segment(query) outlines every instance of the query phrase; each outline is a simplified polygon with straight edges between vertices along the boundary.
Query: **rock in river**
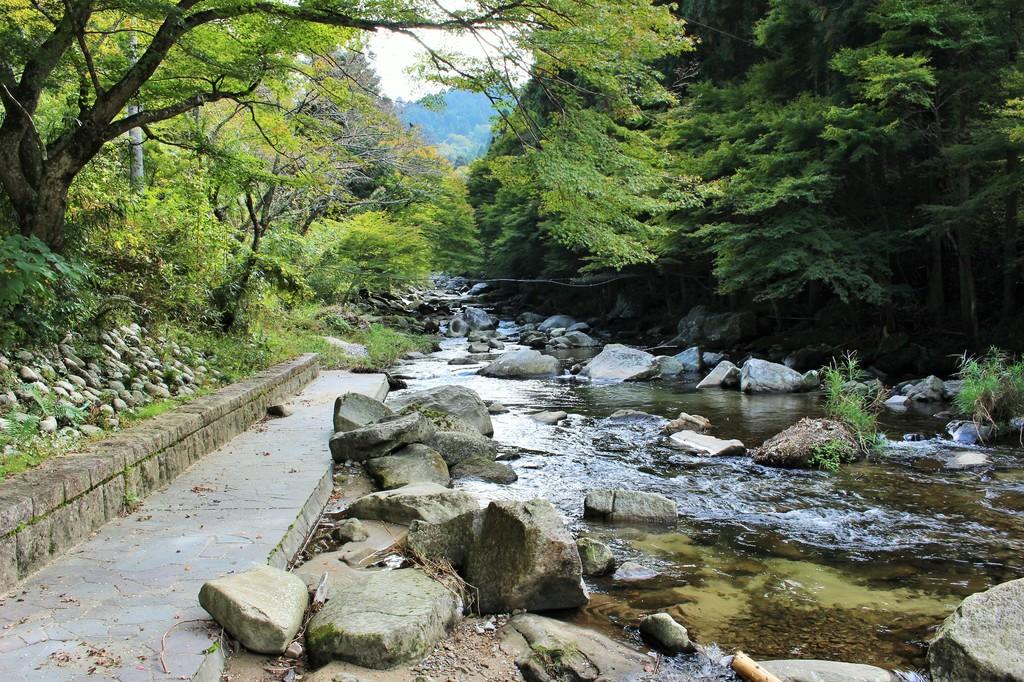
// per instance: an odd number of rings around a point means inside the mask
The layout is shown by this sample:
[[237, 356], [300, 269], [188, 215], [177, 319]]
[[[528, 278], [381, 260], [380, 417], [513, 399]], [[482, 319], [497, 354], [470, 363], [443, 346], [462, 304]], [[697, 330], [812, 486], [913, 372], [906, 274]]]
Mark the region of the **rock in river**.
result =
[[473, 434], [459, 431], [437, 431], [427, 443], [439, 452], [446, 463], [451, 466], [470, 459], [482, 459], [495, 460], [498, 454], [497, 447], [493, 441], [474, 430]]
[[660, 575], [657, 571], [632, 561], [626, 561], [621, 564], [612, 576], [613, 580], [623, 582], [638, 582], [654, 579]]
[[582, 581], [582, 568], [575, 542], [566, 528], [560, 515], [548, 500], [536, 499], [523, 502], [501, 501], [491, 503], [485, 511], [480, 534], [469, 555], [466, 567], [467, 581], [479, 588], [479, 606], [482, 612], [490, 613], [505, 612], [519, 608], [534, 611], [578, 607], [590, 600]]
[[900, 682], [904, 679], [884, 669], [869, 665], [820, 660], [771, 660], [759, 662], [761, 666], [785, 682]]
[[247, 649], [263, 654], [282, 654], [300, 629], [308, 601], [307, 588], [303, 580], [292, 574], [270, 566], [263, 565], [232, 575], [206, 582], [199, 592], [199, 603], [218, 623]]
[[472, 425], [485, 436], [493, 436], [493, 427], [486, 405], [475, 391], [464, 386], [452, 385], [445, 385], [417, 391], [404, 392], [393, 397], [389, 405], [396, 411], [403, 411], [411, 409], [424, 412], [439, 412], [459, 417]]
[[615, 564], [614, 556], [606, 544], [591, 538], [579, 538], [576, 542], [582, 565], [584, 575], [591, 576], [600, 576], [613, 571]]
[[518, 476], [511, 466], [502, 462], [496, 462], [491, 459], [479, 458], [467, 458], [452, 466], [450, 470], [451, 476], [456, 479], [473, 479], [502, 484], [510, 484], [518, 480]]
[[928, 661], [933, 682], [1024, 682], [1024, 578], [1003, 583], [967, 597], [943, 623], [928, 649]]
[[561, 373], [561, 362], [556, 358], [531, 349], [523, 349], [506, 352], [477, 373], [483, 376], [506, 378], [522, 378], [553, 377]]
[[537, 330], [543, 332], [548, 332], [554, 329], [560, 328], [564, 329], [576, 324], [576, 320], [567, 315], [562, 315], [560, 314], [551, 316], [545, 319], [538, 325]]
[[392, 410], [379, 401], [359, 393], [351, 392], [338, 397], [335, 402], [333, 420], [334, 432], [349, 431], [364, 426], [393, 415]]
[[429, 446], [418, 443], [413, 443], [402, 448], [387, 456], [370, 459], [365, 462], [366, 470], [374, 479], [380, 488], [387, 490], [418, 483], [433, 483], [448, 487], [450, 480], [450, 475], [446, 463], [438, 452]]
[[462, 310], [461, 316], [465, 321], [471, 331], [484, 331], [493, 329], [494, 325], [489, 315], [483, 309], [472, 307], [467, 307]]
[[584, 517], [612, 523], [674, 523], [677, 519], [677, 510], [674, 502], [660, 494], [647, 492], [605, 489], [595, 489], [587, 494], [584, 503]]
[[751, 451], [751, 456], [755, 463], [771, 466], [784, 467], [809, 467], [815, 449], [825, 446], [834, 448], [840, 446], [846, 454], [847, 459], [853, 458], [858, 451], [858, 444], [849, 431], [842, 423], [834, 420], [805, 418], [764, 442], [762, 446]]
[[647, 639], [651, 641], [664, 651], [673, 655], [684, 652], [690, 652], [696, 650], [689, 638], [687, 629], [678, 623], [668, 613], [657, 613], [645, 617], [639, 627], [641, 634]]
[[502, 631], [502, 647], [515, 652], [516, 662], [526, 679], [532, 682], [539, 680], [637, 680], [651, 664], [651, 659], [595, 631], [533, 614], [522, 614], [513, 617]]
[[532, 420], [541, 424], [550, 425], [555, 425], [568, 418], [568, 414], [563, 411], [543, 411], [529, 415]]
[[420, 570], [410, 569], [373, 572], [361, 579], [345, 583], [333, 589], [326, 604], [310, 621], [306, 637], [310, 661], [315, 667], [335, 660], [340, 660], [375, 669], [388, 669], [425, 656], [451, 629], [459, 617], [462, 605], [449, 589]]
[[723, 360], [717, 364], [713, 370], [700, 382], [696, 385], [698, 389], [713, 388], [731, 388], [739, 385], [741, 372], [737, 366], [728, 360]]
[[407, 525], [414, 520], [433, 522], [445, 521], [466, 512], [478, 510], [479, 506], [475, 498], [470, 494], [460, 490], [452, 490], [436, 484], [428, 483], [404, 486], [400, 488], [372, 493], [361, 498], [352, 504], [345, 512], [349, 518], [374, 519], [403, 525]]
[[414, 524], [410, 530], [409, 546], [423, 556], [446, 559], [463, 569], [465, 580], [478, 590], [479, 608], [483, 613], [500, 613], [520, 608], [534, 611], [577, 607], [587, 603], [589, 598], [582, 582], [582, 567], [576, 545], [555, 508], [547, 500], [535, 499], [524, 502], [496, 500], [481, 512], [463, 515], [440, 524]]
[[588, 363], [581, 372], [581, 375], [600, 381], [640, 381], [653, 379], [657, 377], [659, 372], [659, 363], [654, 355], [638, 349], [619, 344], [609, 344], [604, 347], [601, 352]]
[[672, 434], [669, 439], [669, 443], [674, 447], [690, 453], [706, 456], [739, 456], [746, 454], [746, 448], [742, 442], [736, 439], [724, 440], [690, 430], [683, 430]]
[[428, 441], [435, 432], [433, 424], [421, 414], [414, 413], [389, 417], [377, 422], [352, 430], [335, 433], [331, 438], [329, 444], [334, 462], [355, 461], [361, 462], [376, 457], [382, 457], [407, 444]]
[[740, 371], [740, 382], [741, 390], [746, 393], [776, 393], [799, 392], [804, 391], [810, 388], [803, 374], [783, 365], [756, 358], [751, 358], [744, 363]]

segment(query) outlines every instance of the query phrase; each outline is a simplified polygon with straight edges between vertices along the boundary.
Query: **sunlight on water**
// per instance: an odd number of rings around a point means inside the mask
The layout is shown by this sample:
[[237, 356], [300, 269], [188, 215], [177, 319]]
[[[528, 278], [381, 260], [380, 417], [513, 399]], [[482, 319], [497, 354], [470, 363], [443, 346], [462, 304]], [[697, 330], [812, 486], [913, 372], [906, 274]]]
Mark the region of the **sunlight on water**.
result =
[[[746, 396], [734, 391], [695, 391], [692, 381], [586, 385], [564, 377], [548, 380], [503, 380], [476, 376], [477, 366], [449, 366], [447, 360], [465, 355], [465, 340], [444, 340], [442, 352], [399, 366], [412, 390], [449, 383], [463, 384], [512, 410], [493, 417], [496, 441], [521, 478], [509, 487], [466, 480], [457, 484], [485, 499], [549, 498], [576, 532], [608, 541], [619, 560], [634, 560], [661, 573], [645, 583], [616, 583], [610, 578], [591, 579], [592, 603], [569, 618], [636, 642], [639, 618], [657, 609], [676, 615], [701, 643], [717, 642], [726, 650], [741, 648], [756, 656], [842, 659], [904, 669], [923, 667], [924, 641], [963, 596], [1024, 574], [1024, 471], [1020, 449], [986, 448], [987, 464], [979, 468], [956, 468], [956, 459], [965, 449], [938, 439], [902, 443], [903, 432], [936, 436], [944, 425], [923, 408], [883, 415], [883, 426], [894, 444], [882, 460], [852, 464], [837, 474], [756, 467], [745, 457], [709, 459], [689, 456], [664, 445], [660, 424], [684, 410], [710, 418], [714, 435], [756, 445], [804, 416], [823, 413], [818, 395]], [[587, 491], [602, 486], [659, 492], [675, 500], [681, 516], [675, 529], [639, 529], [584, 523], [581, 504]], [[571, 417], [557, 426], [543, 426], [528, 418], [530, 411], [565, 410]], [[620, 409], [644, 410], [651, 418], [610, 419]]]

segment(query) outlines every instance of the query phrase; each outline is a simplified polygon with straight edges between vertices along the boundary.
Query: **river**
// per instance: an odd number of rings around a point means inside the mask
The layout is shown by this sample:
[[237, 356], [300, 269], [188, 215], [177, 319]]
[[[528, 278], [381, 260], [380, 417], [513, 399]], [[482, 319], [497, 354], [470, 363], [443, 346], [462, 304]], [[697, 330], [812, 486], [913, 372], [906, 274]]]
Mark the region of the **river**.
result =
[[[822, 414], [821, 394], [747, 396], [730, 390], [695, 390], [694, 380], [589, 385], [565, 379], [517, 380], [484, 378], [474, 373], [484, 365], [450, 366], [447, 360], [466, 355], [466, 339], [443, 339], [439, 353], [401, 363], [394, 371], [406, 377], [411, 391], [453, 382], [475, 389], [485, 401], [501, 401], [510, 413], [494, 416], [495, 440], [520, 477], [511, 486], [465, 481], [455, 484], [485, 499], [547, 498], [563, 513], [575, 532], [608, 542], [619, 561], [631, 559], [659, 571], [659, 578], [640, 584], [616, 583], [610, 578], [587, 579], [593, 597], [588, 607], [561, 616], [629, 641], [638, 639], [634, 627], [642, 615], [662, 609], [676, 617], [699, 643], [718, 643], [724, 650], [742, 649], [757, 658], [817, 658], [867, 663], [900, 670], [924, 669], [925, 640], [964, 596], [1024, 575], [1024, 455], [1016, 448], [984, 448], [989, 464], [967, 469], [953, 468], [955, 458], [967, 449], [938, 438], [904, 443], [903, 433], [939, 434], [945, 422], [930, 415], [944, 405], [881, 415], [890, 444], [882, 456], [844, 467], [838, 474], [757, 467], [747, 457], [707, 458], [688, 456], [664, 445], [659, 419], [609, 419], [616, 410], [631, 409], [670, 419], [685, 411], [711, 419], [715, 437], [739, 439], [753, 447], [804, 416]], [[631, 529], [582, 521], [585, 492], [598, 486], [658, 492], [675, 500], [681, 516], [672, 530]], [[563, 410], [571, 416], [556, 426], [540, 425], [527, 415], [540, 410]], [[515, 338], [517, 327], [503, 321], [499, 334]]]

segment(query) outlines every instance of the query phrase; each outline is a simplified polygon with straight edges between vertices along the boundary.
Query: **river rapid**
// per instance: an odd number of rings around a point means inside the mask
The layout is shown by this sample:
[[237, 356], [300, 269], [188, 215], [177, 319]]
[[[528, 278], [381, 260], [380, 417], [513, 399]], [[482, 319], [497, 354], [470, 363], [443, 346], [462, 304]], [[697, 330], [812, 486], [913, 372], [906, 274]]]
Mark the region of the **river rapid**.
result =
[[[450, 383], [471, 387], [486, 401], [499, 401], [511, 411], [493, 417], [496, 443], [520, 478], [510, 486], [463, 480], [455, 484], [485, 499], [547, 498], [562, 512], [576, 534], [593, 536], [609, 544], [619, 561], [632, 560], [659, 571], [659, 577], [642, 583], [620, 583], [608, 578], [587, 579], [593, 599], [586, 608], [560, 616], [624, 640], [639, 641], [634, 627], [641, 616], [661, 609], [670, 613], [702, 644], [717, 643], [725, 650], [742, 649], [756, 658], [815, 658], [867, 663], [891, 669], [924, 669], [925, 641], [964, 596], [1024, 575], [1024, 452], [1013, 447], [982, 448], [988, 464], [956, 469], [956, 458], [968, 449], [937, 437], [945, 422], [930, 414], [947, 407], [939, 404], [902, 413], [887, 412], [880, 417], [890, 443], [883, 456], [844, 467], [839, 473], [774, 469], [755, 465], [746, 457], [705, 458], [686, 455], [665, 445], [659, 427], [682, 412], [707, 416], [714, 436], [740, 439], [751, 448], [805, 416], [823, 413], [821, 394], [745, 395], [733, 390], [695, 390], [696, 377], [640, 383], [588, 384], [568, 379], [522, 380], [485, 378], [474, 373], [487, 362], [453, 367], [447, 361], [467, 355], [467, 339], [442, 339], [440, 352], [403, 362], [392, 370], [407, 379], [410, 391]], [[586, 491], [601, 487], [658, 492], [676, 501], [680, 519], [674, 530], [606, 526], [581, 519]], [[555, 426], [538, 424], [528, 413], [563, 409], [570, 417]], [[499, 335], [513, 350], [518, 329], [510, 322], [501, 322]], [[609, 418], [623, 408], [654, 414], [651, 418]], [[567, 366], [594, 353], [562, 354]], [[904, 443], [902, 435], [913, 431], [930, 439]]]

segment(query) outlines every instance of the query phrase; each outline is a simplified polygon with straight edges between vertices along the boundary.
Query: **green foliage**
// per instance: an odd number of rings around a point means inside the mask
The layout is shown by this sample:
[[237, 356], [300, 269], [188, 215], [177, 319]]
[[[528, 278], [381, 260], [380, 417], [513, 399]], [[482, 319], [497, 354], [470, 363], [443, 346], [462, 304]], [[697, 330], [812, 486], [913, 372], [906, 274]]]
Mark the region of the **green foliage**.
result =
[[960, 412], [979, 423], [999, 427], [1004, 425], [1012, 418], [1024, 415], [1024, 361], [1019, 360], [996, 348], [991, 348], [984, 356], [976, 357], [965, 355], [960, 359], [960, 376], [963, 381], [962, 390], [954, 399]]
[[401, 286], [410, 286], [424, 282], [430, 270], [430, 253], [428, 244], [420, 230], [416, 226], [397, 222], [381, 211], [358, 214], [343, 222], [325, 220], [312, 229], [311, 241], [321, 247], [311, 260], [310, 284], [320, 299], [345, 301], [360, 292], [387, 292]]
[[884, 392], [877, 392], [873, 395], [858, 392], [850, 388], [851, 382], [862, 382], [867, 376], [860, 367], [855, 353], [851, 353], [822, 370], [823, 383], [826, 399], [826, 412], [829, 417], [842, 423], [850, 430], [863, 453], [878, 449], [882, 441], [879, 437], [877, 415], [885, 398]]
[[856, 456], [857, 452], [846, 440], [833, 439], [824, 443], [813, 446], [810, 458], [807, 460], [810, 466], [833, 473], [838, 471], [842, 463], [852, 461]]
[[18, 342], [29, 336], [40, 340], [54, 337], [60, 330], [61, 325], [77, 322], [86, 314], [92, 302], [87, 295], [83, 300], [72, 296], [72, 292], [84, 290], [89, 270], [81, 264], [55, 253], [37, 238], [18, 235], [0, 235], [0, 328], [0, 345]]

